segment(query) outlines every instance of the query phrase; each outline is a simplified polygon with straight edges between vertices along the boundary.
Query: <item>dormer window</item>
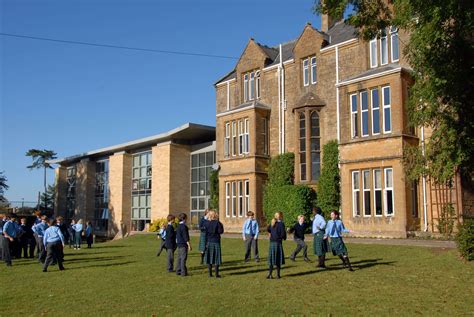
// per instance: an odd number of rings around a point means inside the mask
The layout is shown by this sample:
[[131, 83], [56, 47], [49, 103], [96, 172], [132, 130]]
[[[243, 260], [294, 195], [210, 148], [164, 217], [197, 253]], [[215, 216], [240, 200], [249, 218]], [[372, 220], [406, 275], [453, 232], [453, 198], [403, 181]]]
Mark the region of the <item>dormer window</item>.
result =
[[309, 86], [310, 83], [314, 85], [317, 81], [317, 71], [316, 58], [314, 55], [313, 57], [309, 57], [303, 60], [303, 82], [304, 86]]
[[398, 29], [395, 27], [391, 27], [388, 35], [386, 30], [382, 30], [380, 34], [377, 38], [372, 39], [369, 43], [370, 65], [371, 68], [374, 68], [380, 65], [381, 66], [385, 65], [389, 63], [389, 56], [390, 58], [390, 62], [393, 63], [399, 61], [399, 50]]
[[250, 72], [244, 74], [243, 77], [243, 83], [244, 101], [246, 102], [257, 99], [260, 97], [260, 72], [261, 71], [258, 70]]

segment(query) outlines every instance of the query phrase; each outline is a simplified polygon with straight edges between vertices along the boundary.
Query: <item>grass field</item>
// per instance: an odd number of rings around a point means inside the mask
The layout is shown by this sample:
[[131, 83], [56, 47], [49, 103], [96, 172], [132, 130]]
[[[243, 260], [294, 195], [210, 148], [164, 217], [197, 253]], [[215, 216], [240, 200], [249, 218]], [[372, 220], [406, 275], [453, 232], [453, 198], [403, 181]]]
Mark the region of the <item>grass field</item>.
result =
[[[32, 260], [16, 260], [11, 268], [1, 265], [0, 270], [0, 316], [123, 316], [134, 315], [139, 316], [188, 315], [195, 316], [326, 315], [337, 316], [360, 315], [373, 316], [400, 315], [446, 315], [453, 316], [474, 315], [474, 264], [460, 262], [455, 250], [434, 249], [418, 247], [411, 247], [349, 244], [348, 248], [355, 271], [343, 269], [339, 259], [329, 255], [328, 270], [315, 269], [315, 256], [311, 256], [313, 263], [305, 263], [300, 256], [296, 262], [287, 261], [282, 271], [282, 280], [266, 280], [268, 241], [259, 241], [262, 263], [243, 263], [243, 242], [238, 239], [224, 239], [222, 243], [224, 265], [221, 270], [222, 279], [207, 278], [207, 268], [199, 264], [200, 258], [198, 251], [193, 249], [188, 258], [189, 277], [179, 277], [165, 270], [165, 256], [155, 257], [159, 242], [154, 235], [138, 235], [124, 240], [94, 245], [93, 249], [84, 249], [77, 251], [66, 249], [65, 271], [59, 271], [57, 267], [51, 267], [48, 273], [42, 273], [40, 265]], [[283, 243], [287, 257], [295, 245], [291, 240]], [[198, 237], [192, 237], [193, 246], [197, 247]]]

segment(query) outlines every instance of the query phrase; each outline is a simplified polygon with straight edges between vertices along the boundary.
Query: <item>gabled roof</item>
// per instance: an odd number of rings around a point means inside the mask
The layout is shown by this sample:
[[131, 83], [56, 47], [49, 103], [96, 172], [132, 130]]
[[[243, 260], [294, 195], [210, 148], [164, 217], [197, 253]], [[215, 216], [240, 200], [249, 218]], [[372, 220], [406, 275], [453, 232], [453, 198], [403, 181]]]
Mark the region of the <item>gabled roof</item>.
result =
[[336, 23], [329, 29], [327, 33], [329, 37], [329, 45], [335, 45], [346, 41], [358, 37], [358, 30], [354, 27], [343, 20], [341, 20]]
[[297, 103], [294, 109], [302, 108], [305, 107], [324, 106], [327, 104], [317, 95], [312, 92], [307, 92], [309, 93], [304, 94]]

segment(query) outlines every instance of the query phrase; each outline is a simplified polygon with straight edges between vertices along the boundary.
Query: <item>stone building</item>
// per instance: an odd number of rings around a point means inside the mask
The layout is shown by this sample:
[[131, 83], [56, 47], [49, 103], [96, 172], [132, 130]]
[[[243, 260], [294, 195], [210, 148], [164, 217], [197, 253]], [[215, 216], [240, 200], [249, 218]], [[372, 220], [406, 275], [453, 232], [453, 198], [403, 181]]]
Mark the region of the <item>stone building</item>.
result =
[[359, 39], [354, 28], [340, 19], [323, 16], [321, 31], [307, 24], [298, 38], [272, 47], [257, 43], [253, 38], [249, 40], [234, 69], [216, 83], [216, 123], [217, 161], [219, 165], [219, 203], [221, 218], [228, 230], [240, 230], [247, 210], [255, 211], [260, 222], [264, 223], [263, 210], [263, 189], [267, 176], [266, 169], [271, 157], [286, 152], [295, 152], [295, 182], [317, 188], [321, 168], [322, 146], [330, 140], [338, 140], [340, 155], [342, 216], [346, 226], [363, 236], [406, 237], [410, 231], [437, 231], [442, 208], [448, 204], [453, 206], [453, 214], [449, 216], [455, 223], [462, 219], [463, 204], [467, 205], [472, 194], [462, 190], [460, 178], [454, 179], [455, 187], [450, 191], [436, 186], [425, 179], [414, 182], [406, 181], [401, 160], [404, 148], [411, 144], [421, 144], [429, 135], [428, 129], [412, 129], [408, 124], [406, 105], [411, 82], [410, 67], [402, 53], [408, 35], [394, 27], [384, 30], [380, 37], [368, 42]]
[[156, 219], [166, 217], [169, 213], [176, 214], [183, 212], [187, 213], [193, 223], [197, 223], [198, 218], [208, 206], [209, 196], [209, 173], [215, 162], [215, 127], [189, 123], [170, 131], [149, 137], [52, 161], [59, 165], [56, 169], [56, 191], [55, 214], [64, 216], [67, 221], [80, 219], [92, 221], [96, 234], [112, 237], [132, 231], [145, 231], [150, 222]]

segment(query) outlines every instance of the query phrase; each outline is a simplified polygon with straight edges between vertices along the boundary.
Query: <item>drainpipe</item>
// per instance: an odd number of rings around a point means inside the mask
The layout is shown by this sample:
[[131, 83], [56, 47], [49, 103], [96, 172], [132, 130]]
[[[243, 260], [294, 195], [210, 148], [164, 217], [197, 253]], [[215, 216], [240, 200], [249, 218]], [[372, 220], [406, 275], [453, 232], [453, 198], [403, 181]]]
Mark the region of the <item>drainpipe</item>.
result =
[[281, 134], [281, 68], [282, 64], [281, 60], [281, 44], [280, 46], [280, 62], [278, 68], [278, 121], [279, 141], [279, 154], [283, 153], [282, 152], [282, 148], [281, 139], [282, 141]]
[[282, 126], [282, 153], [286, 153], [285, 136], [285, 113], [286, 109], [285, 88], [285, 72], [282, 61], [282, 47], [280, 43], [280, 55], [281, 75], [282, 76], [281, 83], [282, 87], [281, 90], [281, 94], [282, 94], [281, 98], [281, 102]]
[[338, 50], [339, 46], [336, 46], [335, 48], [336, 68], [336, 103], [337, 111], [336, 115], [337, 121], [337, 137], [338, 145], [340, 142], [340, 107], [339, 86], [338, 88], [339, 80], [339, 74], [338, 69], [339, 71], [338, 54]]
[[[428, 230], [427, 211], [427, 206], [426, 187], [426, 177], [424, 174], [422, 178], [423, 196], [423, 203], [424, 223], [424, 231], [427, 232]], [[425, 143], [424, 132], [424, 128], [422, 125], [421, 130], [421, 138], [422, 152], [423, 158], [425, 155]]]

